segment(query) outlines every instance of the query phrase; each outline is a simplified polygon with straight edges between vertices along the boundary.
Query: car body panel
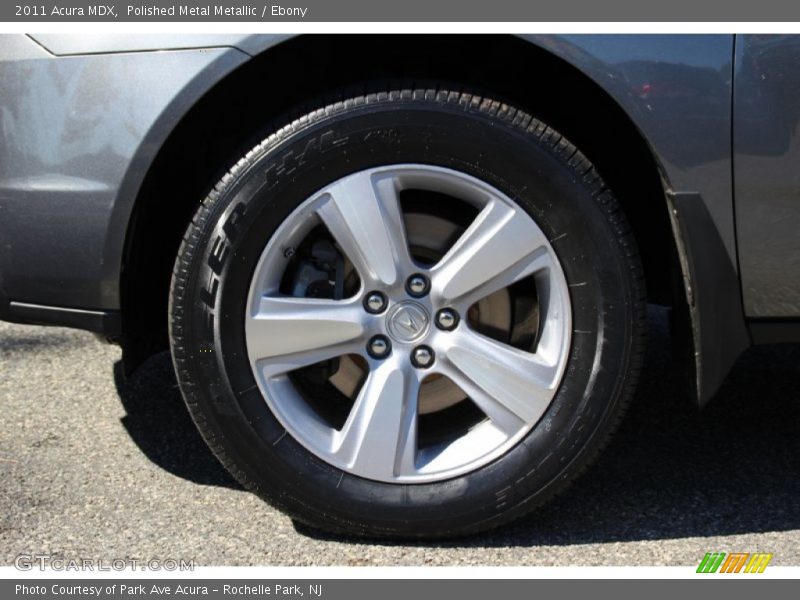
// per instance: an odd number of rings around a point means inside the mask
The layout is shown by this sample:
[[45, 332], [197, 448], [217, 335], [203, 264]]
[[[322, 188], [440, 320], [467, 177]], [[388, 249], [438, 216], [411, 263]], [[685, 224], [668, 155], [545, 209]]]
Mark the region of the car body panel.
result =
[[30, 37], [54, 55], [62, 56], [88, 54], [121, 53], [223, 47], [236, 48], [250, 54], [261, 52], [282, 40], [293, 36], [283, 35], [259, 35], [223, 33], [213, 34], [102, 34], [87, 36], [49, 33], [47, 34], [34, 34]]
[[750, 318], [793, 318], [800, 314], [800, 35], [743, 35], [737, 37], [734, 112], [734, 167], [737, 227], [742, 285], [745, 311]]
[[[211, 49], [52, 58], [35, 47], [26, 58], [0, 59], [0, 223], [2, 294], [9, 300], [84, 309], [118, 309], [120, 268], [127, 225], [138, 189], [164, 138], [193, 102], [226, 73], [248, 59], [243, 52], [233, 49]], [[14, 45], [27, 38], [14, 37]], [[0, 38], [5, 45], [12, 35]]]
[[590, 77], [608, 93], [628, 115], [648, 143], [661, 171], [667, 204], [655, 200], [653, 210], [669, 210], [683, 277], [688, 325], [691, 335], [685, 346], [689, 394], [702, 406], [710, 400], [739, 356], [751, 343], [742, 308], [738, 273], [732, 182], [731, 143], [731, 108], [734, 37], [730, 35], [575, 35], [571, 36], [527, 36], [529, 40], [562, 58]]
[[[206, 35], [98, 36], [84, 37], [53, 34], [0, 37], [0, 180], [0, 241], [5, 249], [0, 260], [0, 318], [33, 322], [53, 322], [100, 330], [119, 320], [99, 318], [120, 309], [120, 280], [126, 236], [139, 190], [162, 145], [194, 104], [227, 75], [257, 56], [268, 57], [270, 49], [291, 36], [222, 34]], [[698, 281], [717, 282], [723, 290], [739, 289], [731, 148], [734, 35], [526, 35], [520, 37], [573, 66], [608, 94], [623, 110], [649, 146], [660, 171], [666, 198], [642, 198], [658, 210], [670, 209], [677, 249], [681, 255], [686, 296], [691, 315], [697, 376], [696, 396], [707, 400], [741, 350], [749, 344], [739, 293], [715, 294], [711, 285], [697, 286]], [[38, 304], [79, 310], [63, 311], [43, 310], [35, 317]], [[723, 311], [711, 309], [717, 302], [727, 302]], [[713, 251], [706, 252], [700, 244], [713, 244]]]
[[[160, 143], [199, 97], [250, 55], [262, 53], [286, 37], [265, 35], [135, 36], [75, 36], [52, 34], [32, 37], [48, 51], [69, 54], [80, 52], [92, 54], [0, 63], [0, 76], [7, 83], [0, 92], [6, 123], [1, 144], [0, 209], [8, 213], [7, 227], [20, 227], [16, 206], [25, 206], [24, 213], [38, 216], [29, 240], [39, 251], [32, 255], [29, 248], [13, 249], [7, 261], [26, 261], [24, 282], [6, 281], [7, 296], [23, 301], [52, 301], [68, 307], [118, 309], [118, 269], [122, 261], [122, 241], [135, 196]], [[576, 66], [606, 90], [624, 109], [652, 147], [670, 189], [677, 192], [697, 192], [714, 221], [732, 264], [736, 267], [730, 168], [730, 64], [733, 46], [732, 36], [539, 35], [523, 37]], [[89, 215], [73, 236], [62, 236], [62, 242], [52, 240], [55, 227], [74, 210]], [[213, 44], [216, 48], [144, 52], [148, 48], [195, 47], [199, 44]], [[34, 85], [41, 86], [35, 104], [21, 103]], [[106, 228], [109, 232], [103, 245], [90, 241]], [[36, 255], [48, 255], [50, 264], [37, 265]], [[79, 238], [82, 246], [73, 253], [71, 238]], [[3, 267], [4, 272], [15, 273], [14, 263]], [[28, 147], [21, 151], [20, 138]]]
[[696, 192], [705, 204], [725, 246], [728, 256], [735, 268], [736, 249], [733, 214], [730, 156], [731, 83], [733, 48], [733, 35], [570, 35], [566, 36], [524, 36], [529, 40], [562, 58], [590, 77], [611, 96], [629, 116], [651, 147], [664, 176], [667, 187], [674, 192]]

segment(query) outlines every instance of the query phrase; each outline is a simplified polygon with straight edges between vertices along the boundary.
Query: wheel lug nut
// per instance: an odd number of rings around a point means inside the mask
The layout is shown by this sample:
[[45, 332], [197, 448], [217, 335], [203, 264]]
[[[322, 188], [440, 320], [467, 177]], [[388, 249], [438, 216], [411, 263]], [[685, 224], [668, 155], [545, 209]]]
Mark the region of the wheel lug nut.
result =
[[435, 356], [433, 351], [430, 347], [422, 345], [424, 346], [419, 346], [412, 351], [411, 356], [411, 361], [414, 366], [418, 368], [428, 368], [433, 364]]
[[391, 350], [391, 344], [388, 338], [382, 335], [375, 335], [368, 341], [367, 348], [368, 353], [372, 358], [379, 359], [384, 358], [390, 354]]
[[421, 297], [427, 294], [430, 286], [429, 281], [424, 275], [417, 273], [409, 277], [406, 284], [406, 290], [412, 297]]
[[386, 297], [383, 293], [376, 291], [368, 293], [364, 300], [364, 307], [366, 311], [372, 314], [378, 314], [384, 311], [387, 305], [387, 301]]
[[451, 331], [456, 328], [459, 322], [459, 314], [454, 310], [445, 308], [438, 311], [436, 318], [436, 323], [438, 328], [445, 331]]

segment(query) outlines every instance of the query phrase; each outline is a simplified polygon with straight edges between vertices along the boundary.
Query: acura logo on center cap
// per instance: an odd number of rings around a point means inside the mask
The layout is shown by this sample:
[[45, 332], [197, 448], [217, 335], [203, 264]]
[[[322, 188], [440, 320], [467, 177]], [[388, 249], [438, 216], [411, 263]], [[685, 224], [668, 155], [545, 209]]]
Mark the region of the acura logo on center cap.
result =
[[395, 323], [405, 331], [412, 335], [416, 335], [421, 329], [423, 325], [416, 320], [412, 311], [404, 307], [395, 317]]
[[391, 336], [397, 340], [403, 342], [410, 342], [416, 340], [426, 333], [429, 323], [429, 319], [427, 313], [423, 307], [416, 303], [412, 302], [405, 302], [397, 305], [391, 310], [387, 320], [387, 328]]

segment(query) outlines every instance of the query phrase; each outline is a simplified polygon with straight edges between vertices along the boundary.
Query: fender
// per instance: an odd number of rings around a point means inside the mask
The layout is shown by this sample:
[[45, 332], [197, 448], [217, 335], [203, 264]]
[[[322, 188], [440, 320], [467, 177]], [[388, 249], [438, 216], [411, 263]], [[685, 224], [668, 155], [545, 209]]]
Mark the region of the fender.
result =
[[[680, 260], [685, 306], [689, 321], [694, 395], [701, 405], [711, 397], [738, 356], [751, 342], [742, 309], [733, 210], [731, 140], [731, 105], [734, 38], [730, 35], [614, 35], [525, 35], [520, 37], [573, 66], [606, 92], [628, 116], [650, 148], [661, 175], [664, 192], [664, 210], [669, 210], [676, 250]], [[265, 53], [290, 36], [216, 34], [200, 36], [84, 36], [40, 35], [35, 40], [53, 54], [115, 53], [156, 49], [178, 49], [203, 45], [223, 50], [216, 59], [192, 75], [153, 120], [136, 149], [118, 186], [104, 247], [98, 309], [112, 312], [119, 309], [119, 275], [131, 213], [144, 178], [171, 131], [206, 92], [252, 57]], [[106, 321], [95, 317], [86, 327], [94, 329]], [[75, 306], [75, 302], [64, 301], [64, 306]]]
[[685, 307], [675, 307], [678, 315], [685, 310], [690, 330], [688, 367], [694, 399], [702, 406], [713, 396], [738, 357], [752, 343], [743, 308], [734, 223], [731, 135], [734, 51], [734, 35], [673, 36], [669, 35], [577, 36], [522, 36], [527, 40], [551, 52], [589, 77], [609, 94], [627, 114], [649, 146], [661, 172], [662, 183], [682, 273]]

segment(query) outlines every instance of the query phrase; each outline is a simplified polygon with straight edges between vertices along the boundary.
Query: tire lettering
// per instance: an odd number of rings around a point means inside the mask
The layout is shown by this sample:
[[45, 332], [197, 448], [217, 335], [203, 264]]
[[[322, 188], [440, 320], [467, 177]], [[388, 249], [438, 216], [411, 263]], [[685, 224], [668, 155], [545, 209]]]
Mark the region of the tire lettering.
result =
[[214, 242], [207, 263], [214, 273], [218, 275], [220, 274], [228, 256], [229, 246], [225, 239], [222, 235], [218, 235]]
[[212, 272], [209, 284], [200, 290], [200, 299], [206, 308], [203, 318], [204, 335], [209, 344], [214, 344], [215, 307], [220, 281], [218, 277], [221, 272], [230, 253], [232, 244], [240, 233], [239, 226], [247, 208], [245, 202], [239, 202], [230, 212], [221, 229], [223, 233], [217, 236], [211, 246], [211, 250], [206, 262]]
[[246, 212], [246, 206], [242, 201], [234, 207], [222, 228], [224, 232], [229, 239], [235, 239], [238, 232], [238, 226], [242, 217], [243, 217]]
[[214, 329], [215, 317], [214, 313], [209, 311], [205, 311], [203, 322], [204, 336], [207, 341], [210, 345], [214, 345]]
[[301, 153], [297, 154], [292, 150], [287, 151], [276, 160], [273, 164], [269, 166], [265, 172], [265, 180], [268, 188], [272, 187], [276, 184], [280, 177], [291, 173], [299, 166], [303, 165], [311, 154], [316, 153], [323, 154], [333, 147], [341, 145], [347, 142], [348, 136], [336, 139], [333, 130], [322, 133], [318, 138], [314, 137], [310, 138]]
[[216, 296], [219, 285], [219, 281], [217, 277], [212, 277], [209, 288], [211, 289], [203, 288], [200, 293], [200, 297], [204, 304], [213, 310], [215, 304]]

